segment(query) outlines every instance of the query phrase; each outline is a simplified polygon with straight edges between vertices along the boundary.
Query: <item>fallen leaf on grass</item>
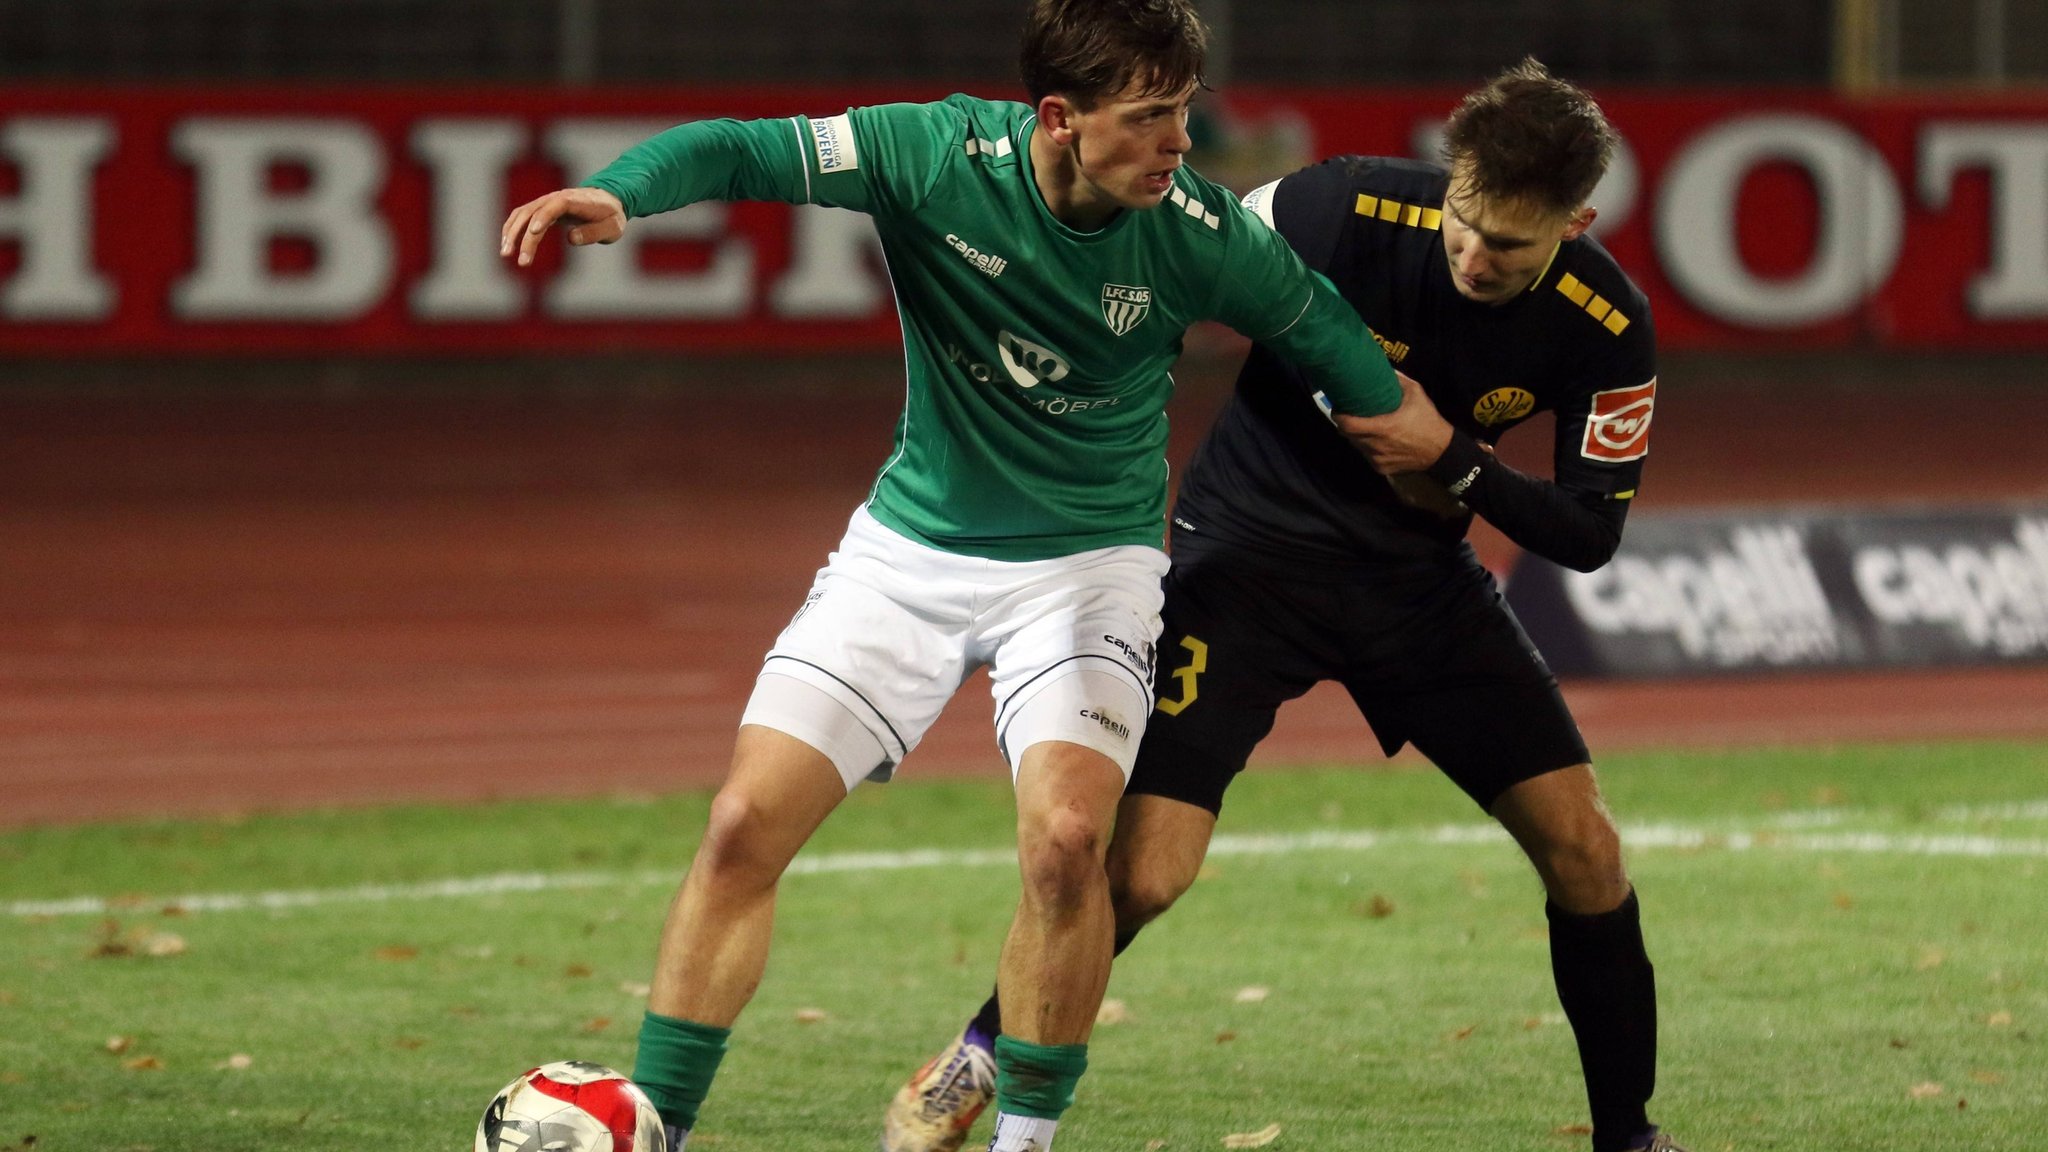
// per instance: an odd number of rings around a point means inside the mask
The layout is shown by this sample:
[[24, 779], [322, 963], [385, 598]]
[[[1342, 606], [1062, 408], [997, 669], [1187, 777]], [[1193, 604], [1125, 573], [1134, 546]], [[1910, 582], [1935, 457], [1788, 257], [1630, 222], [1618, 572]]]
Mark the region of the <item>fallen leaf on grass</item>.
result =
[[823, 1009], [812, 1007], [798, 1009], [795, 1013], [795, 1020], [801, 1024], [811, 1024], [821, 1022], [830, 1018], [830, 1014]]
[[184, 938], [174, 933], [150, 933], [142, 939], [142, 951], [152, 957], [166, 957], [180, 955], [186, 952], [188, 947]]
[[243, 1053], [235, 1053], [215, 1066], [216, 1070], [230, 1070], [239, 1071], [248, 1069], [253, 1065], [253, 1058]]
[[569, 978], [588, 978], [593, 974], [593, 970], [590, 966], [580, 963], [575, 963], [568, 966], [564, 971], [564, 975]]
[[1229, 1043], [1235, 1040], [1238, 1034], [1234, 1031], [1228, 1030], [1217, 1032], [1216, 1039], [1216, 1043], [1220, 1045]]
[[1914, 966], [1915, 970], [1923, 972], [1932, 970], [1940, 967], [1945, 963], [1946, 955], [1944, 950], [1932, 947], [1923, 947], [1915, 961]]
[[1831, 898], [1831, 903], [1837, 909], [1846, 911], [1852, 909], [1855, 903], [1854, 898], [1846, 892], [1835, 892]]
[[1103, 1001], [1097, 1013], [1096, 1021], [1098, 1025], [1112, 1026], [1129, 1022], [1131, 1015], [1125, 1001], [1111, 998]]
[[118, 1055], [127, 1051], [132, 1047], [134, 1041], [132, 1037], [121, 1035], [112, 1035], [105, 1041], [104, 1048], [107, 1052]]
[[607, 1030], [613, 1021], [607, 1017], [598, 1017], [587, 1021], [581, 1026], [580, 1031], [585, 1034], [596, 1034]]
[[373, 954], [374, 958], [384, 961], [393, 962], [409, 961], [415, 959], [419, 953], [418, 948], [410, 945], [388, 945], [376, 949]]
[[1576, 1123], [1574, 1124], [1561, 1125], [1553, 1129], [1553, 1134], [1571, 1136], [1590, 1136], [1592, 1132], [1591, 1125]]
[[1996, 1072], [1984, 1070], [1973, 1070], [1970, 1074], [1970, 1078], [1975, 1082], [1986, 1085], [1996, 1085], [2004, 1082], [2004, 1076]]
[[393, 1046], [403, 1050], [412, 1051], [417, 1050], [423, 1047], [425, 1043], [423, 1039], [411, 1037], [400, 1037], [393, 1041]]
[[1159, 1152], [1167, 1146], [1166, 1141], [1161, 1139], [1154, 1139], [1148, 1141], [1145, 1146], [1145, 1152]]
[[1905, 1050], [1909, 1045], [1908, 1041], [1902, 1038], [1894, 1037], [1888, 1041], [1890, 1048]]
[[645, 983], [628, 981], [619, 983], [619, 990], [624, 994], [638, 998], [645, 998], [650, 994], [651, 988], [649, 984]]
[[1989, 1014], [1986, 1018], [1986, 1026], [1993, 1028], [2003, 1028], [2011, 1026], [2013, 1019], [2012, 1012], [2002, 1010]]
[[1908, 1096], [1913, 1099], [1925, 1099], [1939, 1096], [1945, 1094], [1945, 1089], [1942, 1084], [1932, 1081], [1916, 1083], [1908, 1089]]
[[1278, 1123], [1272, 1123], [1254, 1132], [1235, 1133], [1224, 1136], [1222, 1140], [1223, 1146], [1228, 1149], [1239, 1149], [1263, 1147], [1272, 1143], [1280, 1136], [1283, 1127]]
[[0, 1084], [13, 1085], [18, 1085], [26, 1082], [23, 1074], [13, 1071], [0, 1071]]
[[188, 910], [180, 904], [173, 903], [165, 905], [159, 909], [159, 914], [167, 918], [177, 918], [189, 915]]
[[1393, 901], [1382, 894], [1375, 893], [1369, 900], [1354, 904], [1353, 909], [1355, 914], [1371, 919], [1384, 919], [1394, 914], [1396, 907]]
[[1270, 989], [1263, 986], [1246, 986], [1237, 991], [1233, 1000], [1238, 1003], [1259, 1003], [1267, 999], [1270, 994]]
[[1476, 1030], [1477, 1025], [1468, 1025], [1459, 1029], [1452, 1033], [1450, 1038], [1455, 1041], [1461, 1041], [1470, 1037]]
[[122, 1062], [123, 1068], [132, 1071], [155, 1071], [162, 1070], [165, 1066], [159, 1058], [153, 1055], [143, 1055]]
[[0, 1006], [12, 1006], [17, 1003], [18, 997], [14, 992], [6, 990], [0, 990]]

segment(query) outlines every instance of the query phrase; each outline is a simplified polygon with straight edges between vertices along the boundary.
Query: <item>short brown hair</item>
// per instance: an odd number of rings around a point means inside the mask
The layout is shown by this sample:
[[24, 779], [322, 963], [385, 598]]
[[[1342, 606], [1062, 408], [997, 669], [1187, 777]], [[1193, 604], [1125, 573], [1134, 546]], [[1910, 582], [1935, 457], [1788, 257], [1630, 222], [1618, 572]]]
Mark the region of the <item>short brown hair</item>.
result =
[[1086, 109], [1118, 94], [1135, 81], [1143, 84], [1140, 95], [1173, 95], [1201, 82], [1208, 32], [1188, 0], [1032, 0], [1025, 22], [1020, 58], [1021, 81], [1034, 105], [1048, 95], [1061, 94]]
[[1443, 155], [1452, 168], [1466, 177], [1471, 193], [1493, 199], [1522, 200], [1567, 213], [1583, 206], [1606, 171], [1619, 138], [1599, 106], [1586, 91], [1553, 76], [1535, 57], [1527, 57], [1466, 96], [1448, 120]]

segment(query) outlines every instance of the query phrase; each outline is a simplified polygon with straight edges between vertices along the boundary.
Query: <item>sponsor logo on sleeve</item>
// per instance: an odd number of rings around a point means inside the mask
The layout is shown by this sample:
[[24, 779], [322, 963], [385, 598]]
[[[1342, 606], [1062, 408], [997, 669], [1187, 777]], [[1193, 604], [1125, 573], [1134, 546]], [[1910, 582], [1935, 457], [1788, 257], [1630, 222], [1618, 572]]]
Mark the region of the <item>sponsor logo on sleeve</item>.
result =
[[1582, 456], [1592, 460], [1618, 463], [1640, 459], [1646, 456], [1657, 380], [1653, 379], [1643, 385], [1594, 393], [1582, 443]]
[[834, 117], [809, 119], [809, 126], [818, 162], [818, 171], [822, 174], [858, 169], [858, 156], [849, 114], [842, 114]]

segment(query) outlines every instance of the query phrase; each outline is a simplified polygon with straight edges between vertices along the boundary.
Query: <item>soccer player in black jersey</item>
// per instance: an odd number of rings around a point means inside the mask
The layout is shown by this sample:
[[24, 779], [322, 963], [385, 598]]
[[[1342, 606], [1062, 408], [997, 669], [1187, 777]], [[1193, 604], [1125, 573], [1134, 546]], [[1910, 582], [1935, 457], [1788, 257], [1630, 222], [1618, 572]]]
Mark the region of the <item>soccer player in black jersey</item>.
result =
[[[1338, 157], [1251, 192], [1245, 202], [1334, 284], [1366, 319], [1404, 379], [1405, 401], [1395, 413], [1334, 427], [1301, 375], [1265, 348], [1253, 348], [1230, 401], [1191, 464], [1175, 504], [1155, 707], [1108, 851], [1119, 951], [1194, 882], [1226, 790], [1284, 703], [1326, 679], [1346, 686], [1388, 755], [1411, 742], [1514, 836], [1544, 882], [1555, 986], [1578, 1043], [1598, 1152], [1677, 1148], [1647, 1117], [1656, 1057], [1656, 996], [1633, 890], [1581, 736], [1553, 677], [1464, 538], [1475, 514], [1526, 550], [1583, 571], [1612, 558], [1641, 472], [1657, 381], [1647, 300], [1586, 230], [1596, 214], [1586, 203], [1606, 168], [1616, 137], [1595, 101], [1529, 59], [1466, 97], [1446, 126], [1447, 166], [1384, 158]], [[993, 997], [957, 1041], [904, 1085], [885, 1118], [883, 1152], [949, 1152], [992, 1093], [986, 1055], [1000, 1023]], [[1552, 478], [1524, 474], [1495, 459], [1490, 446], [1505, 432], [1544, 409], [1556, 413]]]

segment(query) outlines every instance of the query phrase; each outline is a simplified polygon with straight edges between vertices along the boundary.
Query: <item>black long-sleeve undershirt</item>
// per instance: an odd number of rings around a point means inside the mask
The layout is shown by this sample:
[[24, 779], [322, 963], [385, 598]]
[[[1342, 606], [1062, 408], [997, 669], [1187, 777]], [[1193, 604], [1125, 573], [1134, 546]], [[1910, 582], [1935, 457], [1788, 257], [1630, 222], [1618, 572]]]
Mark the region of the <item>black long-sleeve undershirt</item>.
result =
[[1550, 480], [1519, 471], [1500, 460], [1464, 431], [1454, 429], [1450, 444], [1428, 473], [1468, 507], [1523, 549], [1568, 568], [1587, 573], [1605, 564], [1617, 551], [1629, 502], [1597, 493], [1574, 493]]

